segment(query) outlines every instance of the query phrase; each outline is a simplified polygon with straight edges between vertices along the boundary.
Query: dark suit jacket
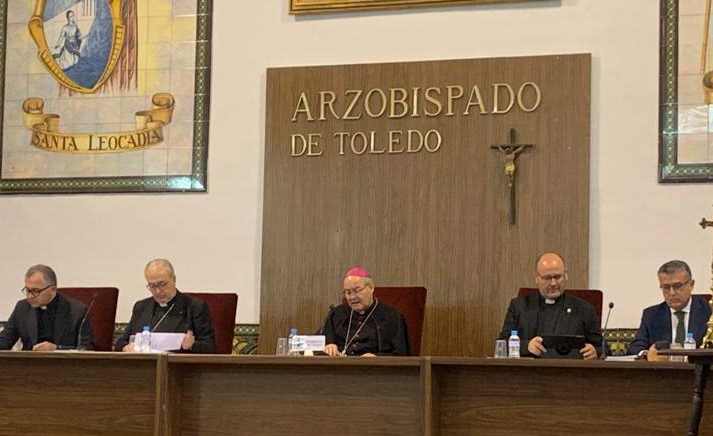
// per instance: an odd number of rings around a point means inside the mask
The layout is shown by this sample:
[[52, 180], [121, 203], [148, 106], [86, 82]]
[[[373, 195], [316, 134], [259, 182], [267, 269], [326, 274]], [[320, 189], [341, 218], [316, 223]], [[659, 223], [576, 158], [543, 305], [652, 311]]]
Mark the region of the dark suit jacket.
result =
[[[77, 348], [77, 341], [79, 337], [79, 329], [81, 324], [81, 348], [88, 349], [93, 349], [93, 339], [89, 318], [82, 323], [87, 311], [86, 306], [80, 302], [57, 293], [56, 297], [58, 306], [55, 316], [54, 332], [55, 336], [53, 342], [60, 349], [70, 349]], [[21, 300], [16, 305], [4, 329], [0, 334], [0, 350], [10, 350], [17, 340], [21, 338], [23, 345], [23, 350], [32, 350], [33, 346], [37, 344], [38, 327], [36, 310], [25, 300]]]
[[134, 305], [130, 321], [125, 330], [115, 344], [115, 351], [121, 351], [129, 342], [130, 336], [141, 332], [144, 326], [152, 326], [152, 331], [161, 332], [184, 333], [188, 330], [192, 330], [195, 337], [195, 342], [190, 352], [197, 353], [215, 353], [215, 347], [214, 330], [207, 303], [193, 298], [178, 291], [173, 301], [174, 307], [154, 330], [152, 322], [155, 301], [152, 297], [141, 300]]
[[[565, 290], [562, 301], [564, 313], [560, 315], [560, 320], [557, 326], [557, 335], [583, 335], [586, 342], [595, 346], [600, 355], [602, 338], [598, 319], [595, 308], [588, 302], [575, 296], [567, 294]], [[526, 347], [532, 338], [542, 334], [537, 331], [540, 302], [540, 293], [533, 293], [528, 295], [514, 298], [509, 305], [499, 339], [508, 339], [512, 330], [518, 330], [521, 343], [521, 356], [532, 356]]]
[[[634, 341], [629, 345], [628, 354], [638, 354], [641, 350], [646, 350], [653, 344], [658, 341], [672, 341], [672, 327], [671, 312], [669, 306], [664, 302], [647, 308], [643, 312], [640, 326], [637, 332]], [[706, 324], [711, 314], [711, 310], [705, 299], [699, 296], [692, 296], [688, 324], [688, 332], [692, 332], [698, 345], [700, 345], [706, 332]]]
[[[370, 352], [379, 355], [410, 355], [410, 348], [406, 323], [402, 314], [396, 309], [383, 303], [379, 302], [372, 316], [367, 322], [375, 326], [377, 349], [363, 349], [361, 354]], [[334, 309], [328, 317], [323, 330], [326, 338], [326, 344], [336, 344], [340, 351], [344, 348], [351, 308], [346, 304], [342, 304]]]

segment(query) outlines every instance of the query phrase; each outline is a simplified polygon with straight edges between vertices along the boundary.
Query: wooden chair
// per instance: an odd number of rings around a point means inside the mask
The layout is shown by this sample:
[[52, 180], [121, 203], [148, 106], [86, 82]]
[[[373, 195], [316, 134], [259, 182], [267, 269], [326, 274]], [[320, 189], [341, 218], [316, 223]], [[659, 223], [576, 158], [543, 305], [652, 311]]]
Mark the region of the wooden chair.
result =
[[[119, 289], [112, 287], [63, 287], [56, 290], [64, 296], [72, 298], [81, 302], [87, 306], [89, 311], [87, 317], [90, 323], [94, 340], [94, 349], [97, 351], [112, 351], [113, 340], [118, 297]], [[94, 302], [92, 306], [92, 299]]]
[[201, 300], [207, 303], [214, 329], [215, 337], [216, 354], [232, 354], [233, 348], [233, 342], [238, 296], [236, 293], [195, 293], [187, 292], [185, 294], [197, 299]]
[[[593, 305], [599, 320], [599, 326], [601, 326], [602, 320], [603, 298], [603, 294], [601, 290], [581, 289], [566, 289], [566, 293], [576, 296], [588, 302]], [[524, 296], [540, 291], [536, 288], [520, 288], [518, 294], [520, 296]]]
[[397, 309], [405, 318], [408, 330], [409, 339], [412, 355], [420, 355], [424, 317], [426, 299], [427, 291], [425, 287], [375, 287], [374, 292], [375, 297], [384, 303]]

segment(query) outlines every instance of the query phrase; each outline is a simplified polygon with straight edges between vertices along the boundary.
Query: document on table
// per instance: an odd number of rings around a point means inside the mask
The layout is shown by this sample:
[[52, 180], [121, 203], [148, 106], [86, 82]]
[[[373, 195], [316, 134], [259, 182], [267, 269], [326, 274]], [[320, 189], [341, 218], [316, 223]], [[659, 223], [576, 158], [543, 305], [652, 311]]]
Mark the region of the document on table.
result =
[[181, 344], [185, 335], [184, 333], [151, 333], [151, 342], [150, 347], [152, 351], [167, 351], [178, 350], [181, 348]]
[[608, 361], [633, 361], [637, 359], [637, 355], [626, 355], [624, 356], [607, 356], [605, 360]]

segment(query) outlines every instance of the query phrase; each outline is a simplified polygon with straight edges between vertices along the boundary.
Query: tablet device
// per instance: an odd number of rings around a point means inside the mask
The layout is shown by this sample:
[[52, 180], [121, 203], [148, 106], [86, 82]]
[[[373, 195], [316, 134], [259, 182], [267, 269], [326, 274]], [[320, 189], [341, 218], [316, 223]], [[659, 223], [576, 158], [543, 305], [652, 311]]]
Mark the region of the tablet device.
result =
[[547, 351], [540, 357], [545, 358], [550, 358], [581, 359], [582, 355], [578, 351], [585, 346], [585, 340], [584, 336], [578, 335], [551, 335], [547, 336], [542, 336], [544, 346]]

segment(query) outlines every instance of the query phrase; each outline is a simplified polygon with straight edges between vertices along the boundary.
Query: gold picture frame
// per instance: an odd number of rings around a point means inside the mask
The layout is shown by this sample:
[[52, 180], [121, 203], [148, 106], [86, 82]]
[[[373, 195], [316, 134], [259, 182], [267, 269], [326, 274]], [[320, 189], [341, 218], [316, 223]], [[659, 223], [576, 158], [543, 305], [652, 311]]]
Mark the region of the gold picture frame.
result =
[[290, 4], [290, 14], [303, 14], [335, 12], [401, 8], [454, 5], [483, 4], [523, 3], [544, 0], [289, 0]]

